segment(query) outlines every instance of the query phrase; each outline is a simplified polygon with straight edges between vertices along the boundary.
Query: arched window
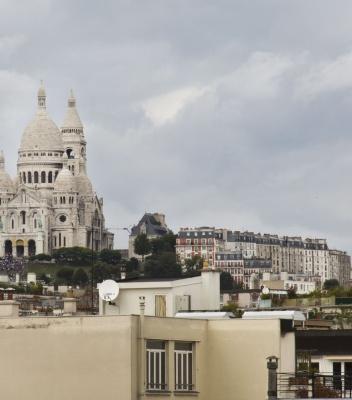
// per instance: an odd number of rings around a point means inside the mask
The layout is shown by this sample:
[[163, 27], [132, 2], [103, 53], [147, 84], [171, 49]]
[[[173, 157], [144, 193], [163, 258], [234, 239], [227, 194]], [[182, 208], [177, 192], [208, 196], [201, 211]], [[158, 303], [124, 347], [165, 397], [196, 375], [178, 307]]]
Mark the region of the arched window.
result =
[[57, 245], [57, 238], [58, 237], [54, 236], [54, 247], [58, 246]]
[[22, 177], [23, 175], [23, 183], [26, 183], [26, 174], [24, 171]]
[[28, 183], [32, 183], [32, 176], [31, 172], [28, 172]]
[[66, 247], [66, 237], [63, 237], [63, 246]]
[[56, 180], [58, 173], [58, 171], [55, 171], [55, 180]]
[[41, 174], [41, 183], [46, 183], [46, 175], [45, 171], [42, 171]]
[[25, 211], [21, 211], [20, 213], [21, 223], [24, 225], [26, 222], [26, 213]]
[[61, 233], [59, 233], [59, 247], [61, 247]]
[[48, 183], [52, 183], [52, 171], [49, 171], [48, 176]]
[[39, 175], [37, 171], [35, 171], [34, 174], [34, 183], [38, 183], [39, 181]]
[[66, 199], [67, 198], [63, 197], [63, 204], [66, 204]]
[[14, 219], [12, 216], [11, 225], [12, 229], [14, 229]]

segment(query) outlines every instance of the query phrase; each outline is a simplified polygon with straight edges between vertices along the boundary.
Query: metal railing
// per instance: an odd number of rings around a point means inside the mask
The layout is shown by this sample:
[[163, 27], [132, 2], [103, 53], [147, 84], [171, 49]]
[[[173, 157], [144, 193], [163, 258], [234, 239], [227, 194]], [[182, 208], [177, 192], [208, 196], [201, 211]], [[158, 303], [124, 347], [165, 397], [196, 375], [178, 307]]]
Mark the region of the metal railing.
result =
[[295, 373], [277, 373], [277, 399], [323, 399], [330, 398], [337, 399], [341, 398], [348, 399], [352, 399], [352, 375], [336, 375], [324, 373], [312, 373], [299, 372]]

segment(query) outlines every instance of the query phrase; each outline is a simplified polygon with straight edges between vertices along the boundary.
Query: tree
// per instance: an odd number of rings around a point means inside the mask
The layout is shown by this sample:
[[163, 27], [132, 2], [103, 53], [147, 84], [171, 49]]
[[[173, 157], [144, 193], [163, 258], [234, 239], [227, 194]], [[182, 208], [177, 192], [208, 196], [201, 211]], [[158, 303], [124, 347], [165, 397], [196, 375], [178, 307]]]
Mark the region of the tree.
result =
[[[99, 262], [94, 265], [93, 270], [94, 282], [97, 283], [101, 282], [107, 279], [109, 279], [118, 280], [120, 276], [120, 266], [111, 265], [109, 264], [105, 264], [101, 262]], [[92, 275], [92, 271], [91, 269], [91, 273]]]
[[176, 278], [181, 276], [182, 272], [182, 268], [177, 262], [175, 253], [163, 253], [159, 255], [153, 255], [147, 258], [144, 268], [145, 276], [152, 278]]
[[116, 250], [104, 249], [99, 253], [99, 257], [100, 261], [105, 262], [103, 263], [111, 264], [115, 265], [119, 263], [121, 259], [121, 254], [119, 250]]
[[233, 290], [233, 279], [230, 273], [222, 271], [220, 275], [220, 290], [224, 290], [223, 291], [229, 290], [229, 291]]
[[189, 272], [197, 271], [203, 268], [203, 261], [205, 260], [198, 255], [196, 255], [189, 259], [186, 259], [185, 263], [186, 271]]
[[41, 273], [43, 274], [40, 274], [38, 279], [42, 281], [46, 284], [49, 284], [51, 280], [50, 277], [48, 277], [45, 273]]
[[324, 290], [329, 290], [337, 288], [339, 285], [339, 281], [336, 279], [329, 279], [325, 281], [323, 287]]
[[72, 283], [73, 271], [74, 273], [73, 269], [67, 267], [63, 267], [57, 271], [56, 276], [61, 282], [66, 284], [69, 285]]
[[75, 246], [77, 247], [65, 248], [61, 248], [54, 251], [53, 256], [55, 258], [56, 262], [74, 265], [86, 265], [91, 263], [96, 260], [97, 254], [93, 252], [89, 248], [81, 247]]
[[47, 254], [41, 253], [29, 257], [29, 260], [32, 261], [50, 261], [54, 258], [52, 256]]
[[137, 254], [142, 256], [142, 260], [144, 263], [144, 256], [151, 253], [151, 244], [146, 234], [140, 234], [136, 236], [134, 243], [134, 252]]
[[131, 259], [127, 261], [125, 266], [126, 268], [126, 272], [129, 273], [138, 271], [139, 263], [137, 258], [133, 257]]
[[154, 254], [166, 252], [175, 252], [176, 239], [176, 235], [172, 234], [174, 233], [170, 233], [151, 240], [151, 252]]
[[72, 280], [75, 285], [84, 286], [88, 283], [89, 279], [88, 275], [83, 268], [79, 268], [75, 270], [73, 274]]

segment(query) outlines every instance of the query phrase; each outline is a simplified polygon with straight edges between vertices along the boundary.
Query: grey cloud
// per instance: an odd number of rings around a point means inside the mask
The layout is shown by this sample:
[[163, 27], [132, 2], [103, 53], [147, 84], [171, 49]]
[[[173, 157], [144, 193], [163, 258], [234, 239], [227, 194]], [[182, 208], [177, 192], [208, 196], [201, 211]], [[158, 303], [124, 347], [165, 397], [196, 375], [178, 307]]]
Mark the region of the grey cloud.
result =
[[[5, 149], [9, 169], [14, 175], [18, 147], [22, 131], [34, 112], [36, 87], [43, 78], [47, 87], [49, 111], [59, 125], [63, 117], [68, 91], [72, 87], [76, 95], [88, 142], [88, 168], [96, 189], [104, 197], [108, 226], [123, 227], [135, 223], [144, 211], [164, 211], [173, 230], [186, 225], [208, 224], [240, 229], [327, 237], [332, 245], [351, 250], [351, 215], [349, 211], [352, 192], [349, 181], [351, 166], [350, 111], [352, 104], [350, 70], [352, 31], [349, 16], [352, 10], [351, 2], [310, 1], [205, 1], [105, 1], [100, 3], [85, 1], [4, 1], [0, 2], [0, 145]], [[142, 109], [145, 102], [186, 88], [195, 88], [205, 91], [179, 109], [168, 122], [155, 125]], [[117, 230], [118, 246], [126, 246], [126, 234]]]

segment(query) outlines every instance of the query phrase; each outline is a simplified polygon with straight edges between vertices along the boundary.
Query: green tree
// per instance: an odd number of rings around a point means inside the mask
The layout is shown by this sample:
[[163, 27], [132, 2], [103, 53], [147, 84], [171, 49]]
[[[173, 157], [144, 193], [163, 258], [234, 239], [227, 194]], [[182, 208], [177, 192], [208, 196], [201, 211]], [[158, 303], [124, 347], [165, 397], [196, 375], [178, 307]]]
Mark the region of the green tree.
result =
[[196, 255], [189, 259], [186, 259], [185, 263], [186, 271], [189, 272], [198, 271], [203, 268], [203, 258], [197, 255]]
[[49, 284], [51, 280], [50, 276], [49, 278], [45, 273], [43, 273], [39, 275], [38, 279], [42, 281], [46, 284]]
[[170, 233], [154, 239], [150, 240], [151, 246], [151, 252], [154, 254], [168, 252], [175, 252], [176, 239], [176, 235], [172, 234], [174, 233]]
[[72, 284], [72, 280], [73, 274], [74, 272], [72, 268], [64, 267], [57, 271], [56, 276], [58, 278], [59, 282], [69, 285]]
[[233, 290], [233, 279], [230, 273], [222, 271], [220, 275], [220, 290], [226, 291], [227, 290]]
[[142, 260], [144, 263], [144, 256], [151, 253], [151, 243], [146, 234], [140, 234], [136, 236], [134, 243], [134, 252], [137, 254], [142, 256]]
[[73, 284], [77, 285], [84, 286], [88, 283], [89, 279], [88, 275], [83, 268], [78, 268], [74, 271], [72, 279]]
[[145, 276], [152, 278], [176, 278], [182, 276], [182, 270], [181, 266], [177, 262], [175, 253], [163, 253], [159, 255], [153, 255], [147, 258], [145, 263], [144, 270]]
[[29, 257], [29, 260], [32, 261], [50, 261], [54, 258], [52, 256], [47, 254], [41, 253]]
[[325, 281], [323, 287], [324, 290], [329, 290], [337, 288], [339, 285], [339, 281], [336, 279], [329, 279]]
[[[108, 279], [118, 280], [120, 277], [120, 266], [118, 265], [114, 266], [116, 265], [105, 264], [101, 262], [99, 262], [94, 265], [93, 270], [94, 282], [97, 283], [101, 282]], [[91, 271], [91, 276], [92, 274], [92, 269]]]
[[56, 262], [74, 265], [85, 265], [90, 264], [95, 261], [97, 257], [96, 253], [91, 251], [91, 249], [82, 247], [73, 247], [69, 248], [62, 248], [58, 249], [53, 252], [53, 257], [55, 258]]
[[129, 273], [138, 271], [139, 265], [138, 259], [134, 257], [131, 258], [131, 259], [127, 261], [125, 265], [126, 269], [126, 272]]
[[119, 250], [116, 250], [104, 249], [99, 253], [99, 257], [100, 261], [108, 264], [112, 264], [114, 265], [118, 264], [121, 260], [121, 254]]

